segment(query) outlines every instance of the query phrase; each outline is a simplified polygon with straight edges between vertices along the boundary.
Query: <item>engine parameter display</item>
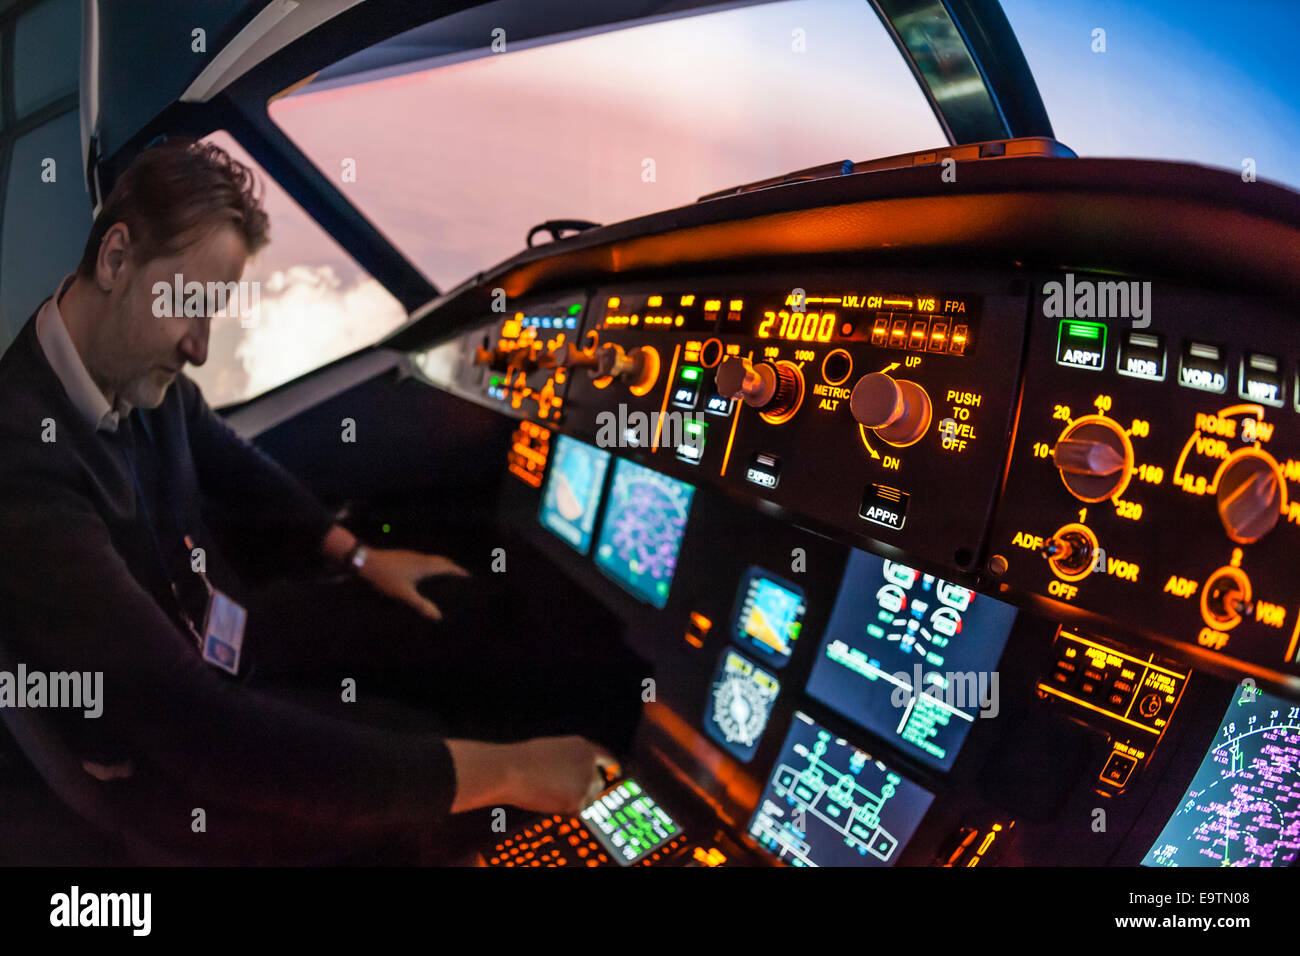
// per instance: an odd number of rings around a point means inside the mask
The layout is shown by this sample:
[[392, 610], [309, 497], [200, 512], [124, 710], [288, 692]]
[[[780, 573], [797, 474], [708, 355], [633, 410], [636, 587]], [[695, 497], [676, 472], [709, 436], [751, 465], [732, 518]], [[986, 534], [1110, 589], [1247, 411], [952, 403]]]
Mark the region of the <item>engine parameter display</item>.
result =
[[542, 498], [539, 519], [544, 526], [585, 556], [590, 548], [601, 493], [610, 457], [609, 453], [561, 434], [558, 440]]
[[665, 476], [626, 459], [619, 459], [616, 464], [595, 554], [596, 565], [633, 595], [660, 609], [666, 607], [695, 488], [687, 483]]
[[894, 741], [937, 769], [949, 769], [977, 717], [998, 715], [998, 663], [1017, 613], [1014, 607], [898, 563], [856, 550], [851, 557], [807, 686], [809, 694], [869, 730]]
[[1300, 707], [1244, 683], [1237, 688], [1212, 745], [1204, 757], [1183, 798], [1142, 862], [1146, 866], [1287, 866], [1295, 861], [1300, 850]]
[[934, 799], [929, 791], [905, 779], [868, 754], [831, 733], [797, 710], [792, 725], [749, 827], [749, 833], [771, 854], [796, 866], [893, 866]]

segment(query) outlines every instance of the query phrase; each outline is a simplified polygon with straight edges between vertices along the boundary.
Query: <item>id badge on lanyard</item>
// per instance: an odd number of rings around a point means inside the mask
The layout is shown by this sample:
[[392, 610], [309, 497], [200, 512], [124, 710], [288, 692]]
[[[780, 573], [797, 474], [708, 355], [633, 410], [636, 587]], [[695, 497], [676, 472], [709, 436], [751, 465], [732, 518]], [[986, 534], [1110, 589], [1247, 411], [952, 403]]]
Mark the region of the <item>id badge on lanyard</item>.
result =
[[[247, 612], [240, 604], [212, 585], [204, 571], [197, 571], [207, 592], [207, 598], [202, 631], [198, 630], [186, 609], [179, 590], [168, 568], [135, 466], [133, 454], [128, 457], [128, 465], [161, 569], [168, 583], [183, 621], [195, 640], [204, 661], [233, 675], [238, 672], [247, 617]], [[139, 420], [152, 446], [154, 437], [143, 414]], [[192, 552], [194, 544], [190, 536], [186, 534], [183, 539], [187, 551]], [[183, 523], [177, 518], [178, 527]]]

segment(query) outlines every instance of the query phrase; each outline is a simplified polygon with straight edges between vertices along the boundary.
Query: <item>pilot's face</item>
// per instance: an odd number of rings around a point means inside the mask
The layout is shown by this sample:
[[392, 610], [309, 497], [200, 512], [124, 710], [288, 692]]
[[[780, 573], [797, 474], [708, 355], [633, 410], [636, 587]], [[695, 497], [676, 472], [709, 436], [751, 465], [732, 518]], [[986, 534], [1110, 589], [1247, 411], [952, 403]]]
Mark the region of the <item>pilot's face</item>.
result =
[[211, 283], [238, 283], [248, 257], [244, 241], [234, 227], [226, 224], [174, 256], [138, 263], [126, 255], [109, 295], [109, 317], [100, 325], [96, 351], [98, 377], [122, 399], [135, 407], [154, 408], [161, 404], [167, 389], [187, 363], [200, 367], [206, 360], [213, 302], [204, 297], [203, 315], [176, 314], [173, 290], [179, 274], [182, 288], [192, 282], [201, 283], [205, 291]]

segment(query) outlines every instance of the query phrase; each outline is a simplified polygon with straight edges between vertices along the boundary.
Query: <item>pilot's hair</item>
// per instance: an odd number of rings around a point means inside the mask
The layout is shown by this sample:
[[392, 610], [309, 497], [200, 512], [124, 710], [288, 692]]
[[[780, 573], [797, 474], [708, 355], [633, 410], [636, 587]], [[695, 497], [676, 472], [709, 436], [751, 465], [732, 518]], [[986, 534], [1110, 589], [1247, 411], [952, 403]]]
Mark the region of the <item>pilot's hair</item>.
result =
[[243, 238], [249, 256], [257, 252], [269, 242], [269, 223], [258, 183], [252, 171], [215, 144], [198, 142], [188, 138], [175, 138], [147, 148], [133, 160], [116, 181], [95, 220], [77, 270], [80, 276], [93, 277], [101, 241], [111, 226], [121, 221], [129, 228], [132, 259], [138, 264], [177, 254], [224, 224], [233, 225]]

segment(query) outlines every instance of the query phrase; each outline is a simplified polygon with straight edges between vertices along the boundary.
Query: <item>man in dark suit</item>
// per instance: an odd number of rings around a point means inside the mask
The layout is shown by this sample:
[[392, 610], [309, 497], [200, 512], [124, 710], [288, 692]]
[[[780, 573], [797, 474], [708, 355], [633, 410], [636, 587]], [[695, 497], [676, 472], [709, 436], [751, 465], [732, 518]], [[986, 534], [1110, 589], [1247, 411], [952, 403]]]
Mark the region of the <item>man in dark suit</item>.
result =
[[[103, 673], [105, 705], [100, 721], [65, 712], [51, 717], [93, 783], [127, 817], [147, 817], [157, 843], [198, 858], [225, 858], [212, 850], [219, 843], [232, 859], [276, 860], [300, 844], [307, 856], [438, 822], [451, 813], [504, 803], [545, 812], [574, 812], [598, 790], [609, 752], [581, 737], [557, 735], [500, 743], [448, 738], [432, 730], [377, 728], [264, 693], [246, 679], [253, 661], [275, 635], [257, 634], [258, 615], [244, 613], [246, 591], [207, 524], [210, 505], [225, 505], [290, 569], [344, 568], [375, 591], [436, 622], [441, 611], [416, 589], [423, 578], [466, 574], [449, 558], [402, 550], [367, 549], [282, 468], [234, 434], [209, 408], [183, 368], [206, 361], [212, 303], [179, 316], [161, 300], [179, 276], [206, 289], [236, 289], [247, 259], [267, 242], [268, 225], [250, 171], [213, 145], [173, 141], [145, 150], [118, 180], [94, 223], [81, 264], [28, 323], [0, 362], [0, 533], [8, 558], [0, 577], [0, 641], [30, 668]], [[195, 807], [217, 808], [223, 830], [204, 841], [191, 825]], [[247, 620], [251, 645], [240, 652]]]

